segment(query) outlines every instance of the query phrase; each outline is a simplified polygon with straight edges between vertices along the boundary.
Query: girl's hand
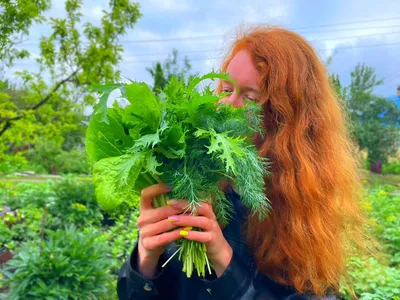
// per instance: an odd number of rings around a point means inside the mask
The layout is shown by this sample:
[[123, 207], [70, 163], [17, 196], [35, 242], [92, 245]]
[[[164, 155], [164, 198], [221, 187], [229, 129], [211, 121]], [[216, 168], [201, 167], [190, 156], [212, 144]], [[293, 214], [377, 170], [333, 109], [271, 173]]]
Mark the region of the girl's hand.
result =
[[[201, 206], [197, 206], [197, 210], [198, 216], [185, 215], [177, 215], [179, 214], [170, 215], [167, 220], [176, 226], [185, 227], [189, 227], [180, 231], [181, 236], [187, 239], [197, 241], [205, 244], [207, 248], [207, 255], [211, 262], [218, 277], [221, 276], [229, 264], [232, 257], [233, 251], [229, 244], [223, 236], [221, 228], [217, 222], [211, 203], [203, 202]], [[184, 208], [186, 207], [188, 201], [180, 200], [178, 206]], [[195, 227], [202, 229], [202, 231], [193, 231], [190, 227]]]
[[[152, 203], [154, 198], [158, 195], [169, 192], [170, 190], [165, 184], [157, 184], [146, 188], [141, 191], [140, 208], [140, 214], [137, 223], [139, 232], [138, 251], [138, 268], [140, 273], [148, 278], [154, 277], [159, 259], [168, 244], [182, 237], [179, 229], [170, 231], [168, 231], [178, 226], [179, 225], [171, 223], [167, 219], [168, 216], [182, 213], [182, 206], [178, 205], [170, 205], [157, 208], [154, 208]], [[172, 200], [170, 204], [177, 203]]]

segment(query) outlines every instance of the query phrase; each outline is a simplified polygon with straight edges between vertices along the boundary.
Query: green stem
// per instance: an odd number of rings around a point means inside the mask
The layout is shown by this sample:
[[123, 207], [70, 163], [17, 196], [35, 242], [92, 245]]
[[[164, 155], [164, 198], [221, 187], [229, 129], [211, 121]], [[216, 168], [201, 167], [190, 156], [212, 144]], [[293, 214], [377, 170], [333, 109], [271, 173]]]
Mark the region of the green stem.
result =
[[[154, 174], [152, 175], [148, 173], [143, 173], [145, 174], [141, 174], [141, 175], [146, 182], [150, 185], [152, 185], [158, 183], [162, 183], [162, 181], [158, 176]], [[163, 206], [167, 204], [166, 202], [168, 199], [168, 197], [164, 194], [154, 197], [153, 204], [156, 208], [159, 207]]]

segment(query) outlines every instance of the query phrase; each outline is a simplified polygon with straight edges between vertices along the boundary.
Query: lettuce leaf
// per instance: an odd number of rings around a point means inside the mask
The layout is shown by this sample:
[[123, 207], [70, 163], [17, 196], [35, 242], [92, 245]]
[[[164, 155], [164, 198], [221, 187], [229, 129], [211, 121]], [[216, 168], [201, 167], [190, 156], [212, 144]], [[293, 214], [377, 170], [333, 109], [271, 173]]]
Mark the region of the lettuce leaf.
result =
[[104, 158], [120, 156], [124, 154], [126, 148], [130, 147], [134, 144], [134, 140], [130, 136], [126, 134], [122, 125], [114, 118], [108, 115], [108, 123], [103, 122], [103, 115], [99, 113], [93, 116], [90, 120], [86, 135], [86, 150], [90, 159], [96, 162]]

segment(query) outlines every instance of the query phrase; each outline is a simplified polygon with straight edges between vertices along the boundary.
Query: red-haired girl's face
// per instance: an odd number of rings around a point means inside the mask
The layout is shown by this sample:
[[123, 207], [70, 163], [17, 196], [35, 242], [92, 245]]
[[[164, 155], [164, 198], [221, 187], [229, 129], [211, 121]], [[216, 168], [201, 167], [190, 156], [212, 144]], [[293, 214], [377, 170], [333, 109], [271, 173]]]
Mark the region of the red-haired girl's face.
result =
[[234, 107], [238, 107], [244, 105], [244, 99], [246, 99], [257, 102], [260, 100], [261, 94], [259, 83], [261, 74], [254, 65], [249, 52], [245, 50], [242, 50], [235, 55], [229, 64], [227, 70], [226, 70], [232, 79], [236, 81], [236, 85], [222, 79], [222, 92], [227, 92], [231, 94], [222, 99], [221, 102], [226, 103], [231, 103]]

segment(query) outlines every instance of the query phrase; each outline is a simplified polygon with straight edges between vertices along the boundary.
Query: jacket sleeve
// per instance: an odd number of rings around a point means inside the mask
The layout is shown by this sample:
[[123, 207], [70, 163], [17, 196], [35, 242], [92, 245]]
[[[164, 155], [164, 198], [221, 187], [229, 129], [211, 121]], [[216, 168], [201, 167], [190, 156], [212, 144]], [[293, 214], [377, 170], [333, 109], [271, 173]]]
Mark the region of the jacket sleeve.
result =
[[326, 297], [307, 296], [299, 294], [292, 288], [288, 288], [278, 283], [248, 267], [242, 260], [240, 256], [233, 252], [232, 258], [227, 268], [221, 276], [213, 280], [209, 280], [203, 279], [205, 285], [208, 292], [216, 299], [232, 299], [270, 300], [268, 299], [275, 300], [277, 299], [284, 300], [323, 299], [328, 300], [338, 299], [334, 295]]
[[[165, 259], [164, 253], [160, 258], [157, 269], [156, 276], [151, 279], [144, 278], [138, 271], [137, 265], [138, 251], [138, 246], [137, 242], [131, 254], [127, 259], [120, 270], [117, 283], [117, 292], [119, 300], [144, 299], [153, 300], [164, 299], [165, 295], [165, 286], [163, 285], [166, 281], [168, 270], [160, 267]], [[172, 288], [173, 289], [167, 289], [171, 292], [176, 290]]]

